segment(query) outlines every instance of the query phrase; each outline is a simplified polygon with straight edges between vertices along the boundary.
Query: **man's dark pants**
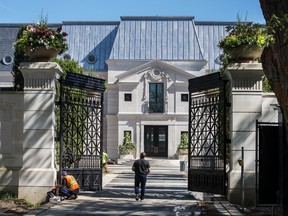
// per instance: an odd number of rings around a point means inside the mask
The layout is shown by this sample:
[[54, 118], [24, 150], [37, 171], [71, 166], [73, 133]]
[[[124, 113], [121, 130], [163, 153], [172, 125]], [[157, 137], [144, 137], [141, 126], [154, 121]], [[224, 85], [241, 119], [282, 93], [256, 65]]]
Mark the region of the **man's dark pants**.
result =
[[79, 193], [79, 189], [77, 189], [73, 191], [69, 189], [64, 187], [63, 189], [62, 187], [59, 191], [60, 195], [70, 197], [68, 196], [74, 195], [78, 195]]
[[135, 187], [134, 185], [135, 190], [135, 194], [138, 195], [139, 193], [139, 186], [141, 183], [141, 192], [140, 199], [142, 200], [144, 199], [145, 191], [146, 183], [147, 179], [147, 175], [140, 174], [136, 174], [135, 177]]

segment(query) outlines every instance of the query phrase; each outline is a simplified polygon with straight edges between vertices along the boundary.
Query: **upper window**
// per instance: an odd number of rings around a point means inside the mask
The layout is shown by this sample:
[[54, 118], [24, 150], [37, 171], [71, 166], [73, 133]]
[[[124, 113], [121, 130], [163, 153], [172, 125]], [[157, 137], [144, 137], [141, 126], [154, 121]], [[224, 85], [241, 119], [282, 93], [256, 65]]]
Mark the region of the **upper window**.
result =
[[66, 53], [65, 55], [64, 53], [63, 59], [66, 60], [71, 60], [71, 56], [70, 55]]
[[124, 101], [132, 101], [132, 94], [127, 93], [125, 94], [124, 95]]
[[7, 56], [4, 56], [2, 60], [3, 64], [8, 65], [12, 64], [13, 61], [13, 57], [9, 55], [5, 55]]
[[93, 54], [89, 54], [87, 58], [87, 62], [90, 64], [94, 64], [97, 60], [97, 57]]
[[150, 113], [163, 113], [164, 111], [164, 84], [162, 83], [150, 83], [149, 86], [149, 109]]
[[188, 101], [188, 94], [181, 94], [181, 101], [186, 102]]

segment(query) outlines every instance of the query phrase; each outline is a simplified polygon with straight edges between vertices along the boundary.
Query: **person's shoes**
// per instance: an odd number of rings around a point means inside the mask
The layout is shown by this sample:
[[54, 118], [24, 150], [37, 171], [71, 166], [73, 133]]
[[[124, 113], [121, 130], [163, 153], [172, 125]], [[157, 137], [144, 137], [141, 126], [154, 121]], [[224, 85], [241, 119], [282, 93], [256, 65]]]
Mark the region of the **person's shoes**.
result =
[[62, 200], [67, 200], [69, 198], [66, 196], [61, 197], [64, 199]]
[[144, 199], [140, 199], [140, 202], [144, 202]]
[[139, 197], [137, 193], [135, 199], [137, 202], [139, 199]]
[[74, 195], [69, 196], [67, 199], [67, 200], [76, 199], [77, 198], [76, 195], [72, 194]]
[[47, 192], [47, 195], [51, 198], [55, 196], [53, 192], [52, 191], [48, 191], [50, 192]]

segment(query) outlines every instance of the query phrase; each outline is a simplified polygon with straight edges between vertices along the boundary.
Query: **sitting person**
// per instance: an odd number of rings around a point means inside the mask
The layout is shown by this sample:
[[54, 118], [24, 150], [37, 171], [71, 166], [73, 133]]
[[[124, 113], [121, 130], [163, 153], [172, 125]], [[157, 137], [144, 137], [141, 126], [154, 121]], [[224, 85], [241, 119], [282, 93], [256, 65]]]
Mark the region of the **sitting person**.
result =
[[61, 173], [61, 177], [62, 181], [61, 184], [56, 185], [56, 188], [59, 188], [59, 195], [64, 197], [67, 199], [76, 199], [78, 196], [80, 187], [79, 186], [76, 180], [73, 175], [68, 175], [66, 171], [62, 171]]

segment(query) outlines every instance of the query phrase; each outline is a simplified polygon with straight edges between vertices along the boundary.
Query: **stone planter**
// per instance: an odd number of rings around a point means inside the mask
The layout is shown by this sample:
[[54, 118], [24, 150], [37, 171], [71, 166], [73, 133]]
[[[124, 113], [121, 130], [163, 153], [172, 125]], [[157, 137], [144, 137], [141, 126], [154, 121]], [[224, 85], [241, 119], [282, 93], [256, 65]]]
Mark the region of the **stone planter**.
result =
[[188, 155], [188, 149], [178, 149], [177, 152], [178, 155]]
[[260, 57], [261, 57], [262, 51], [263, 53], [263, 48], [262, 48], [255, 46], [244, 45], [240, 45], [240, 46], [233, 49], [228, 52], [229, 55], [237, 62], [249, 62], [254, 60]]
[[179, 162], [180, 161], [188, 161], [188, 154], [180, 154], [182, 155], [178, 155]]
[[39, 48], [35, 48], [32, 52], [30, 47], [25, 54], [29, 57], [31, 61], [38, 62], [47, 62], [52, 58], [57, 56], [59, 52], [58, 50], [54, 49], [47, 49], [44, 47], [37, 47]]

